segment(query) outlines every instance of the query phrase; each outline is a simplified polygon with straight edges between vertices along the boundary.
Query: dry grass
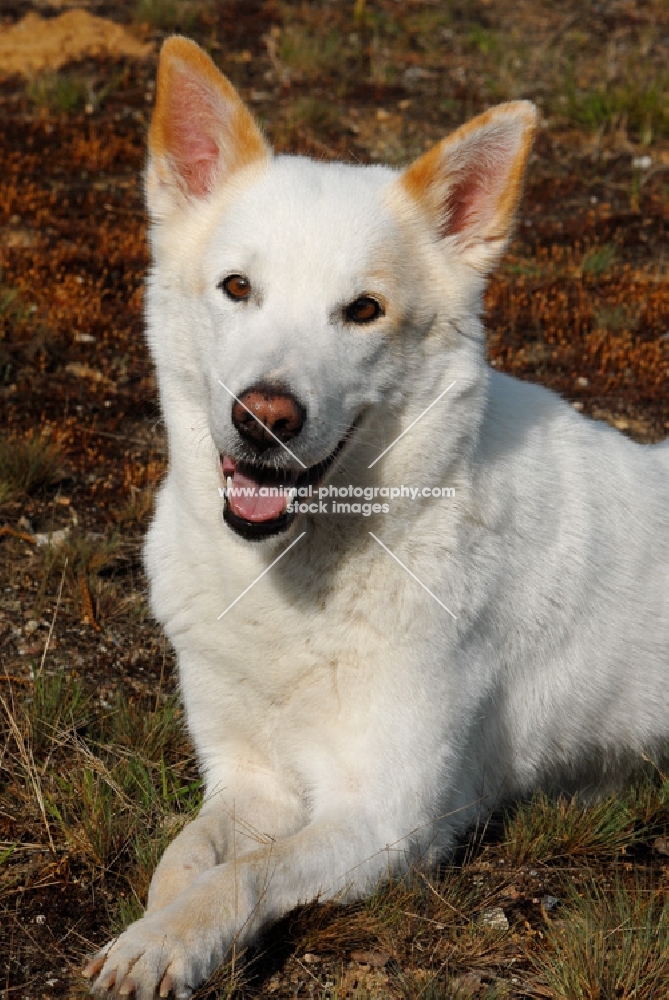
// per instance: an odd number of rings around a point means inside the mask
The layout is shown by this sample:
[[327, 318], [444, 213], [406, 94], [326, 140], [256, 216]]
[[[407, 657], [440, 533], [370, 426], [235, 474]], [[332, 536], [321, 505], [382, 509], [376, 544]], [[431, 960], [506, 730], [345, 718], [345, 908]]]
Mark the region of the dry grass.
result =
[[189, 2], [189, 0], [135, 0], [133, 19], [140, 25], [146, 25], [169, 32], [178, 32], [185, 33], [192, 29], [197, 20], [197, 3]]
[[[456, 998], [551, 997], [575, 1000], [597, 996], [657, 1000], [668, 987], [669, 907], [662, 893], [662, 868], [650, 863], [652, 845], [669, 827], [669, 780], [651, 766], [630, 792], [586, 808], [571, 800], [538, 796], [506, 815], [503, 835], [489, 833], [463, 846], [456, 862], [437, 875], [415, 871], [380, 888], [372, 897], [355, 905], [315, 904], [296, 913], [240, 964], [224, 967], [198, 997], [307, 996], [323, 998]], [[94, 941], [81, 940], [69, 957], [71, 975], [87, 951], [140, 915], [152, 872], [163, 848], [199, 806], [200, 789], [177, 701], [158, 692], [154, 704], [130, 702], [121, 696], [103, 712], [75, 677], [38, 670], [29, 690], [20, 693], [11, 686], [0, 699], [3, 781], [0, 827], [16, 829], [11, 818], [21, 815], [21, 835], [0, 842], [0, 908], [10, 920], [12, 903], [23, 884], [47, 885], [53, 869], [66, 864], [88, 896], [96, 897], [100, 926]], [[283, 953], [280, 976], [273, 956], [278, 948]]]
[[64, 457], [59, 444], [48, 436], [30, 433], [24, 436], [13, 435], [0, 437], [0, 494], [5, 500], [13, 496], [36, 493], [58, 482], [64, 475]]
[[614, 997], [623, 1000], [669, 996], [669, 902], [665, 889], [649, 878], [640, 878], [631, 884], [625, 884], [617, 877], [602, 884], [594, 880], [579, 893], [572, 891], [565, 904], [565, 915], [548, 930], [546, 937], [547, 950], [533, 956], [532, 965], [537, 974], [538, 995], [573, 1000], [589, 1000], [594, 997]]
[[[165, 845], [199, 803], [199, 781], [193, 770], [192, 755], [184, 735], [177, 702], [158, 693], [154, 706], [148, 709], [120, 698], [102, 714], [78, 679], [62, 674], [37, 671], [29, 692], [21, 695], [11, 686], [0, 697], [2, 744], [3, 792], [0, 822], [5, 828], [14, 816], [21, 815], [21, 837], [0, 844], [0, 909], [7, 915], [19, 886], [47, 880], [50, 868], [65, 865], [76, 871], [109, 914], [108, 934], [139, 914], [151, 874]], [[77, 949], [80, 955], [94, 946], [92, 941]]]
[[37, 107], [58, 114], [68, 114], [83, 110], [86, 104], [90, 99], [90, 91], [85, 82], [80, 76], [66, 73], [46, 73], [35, 78], [28, 87], [28, 94]]

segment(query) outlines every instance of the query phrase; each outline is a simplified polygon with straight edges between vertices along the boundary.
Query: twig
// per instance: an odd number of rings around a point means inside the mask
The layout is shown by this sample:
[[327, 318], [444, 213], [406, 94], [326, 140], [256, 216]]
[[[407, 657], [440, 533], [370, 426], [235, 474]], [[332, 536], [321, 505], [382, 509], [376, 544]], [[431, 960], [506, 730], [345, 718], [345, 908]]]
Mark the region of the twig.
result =
[[36, 544], [36, 538], [31, 534], [17, 530], [8, 526], [0, 527], [0, 536], [7, 535], [18, 538], [32, 544]]
[[52, 637], [61, 598], [66, 569], [70, 558], [66, 557], [62, 572], [54, 611], [40, 665], [38, 672], [41, 676], [45, 661]]
[[85, 574], [82, 574], [79, 579], [79, 588], [82, 605], [82, 623], [91, 625], [96, 631], [101, 631], [101, 627], [96, 620], [89, 585]]

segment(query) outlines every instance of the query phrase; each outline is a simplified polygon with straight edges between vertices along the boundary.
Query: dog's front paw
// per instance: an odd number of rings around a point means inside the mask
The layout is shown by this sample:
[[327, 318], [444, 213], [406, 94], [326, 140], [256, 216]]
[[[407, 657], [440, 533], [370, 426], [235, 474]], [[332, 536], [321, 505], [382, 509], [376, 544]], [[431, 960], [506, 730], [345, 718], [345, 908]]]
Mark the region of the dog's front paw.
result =
[[83, 971], [85, 977], [91, 979], [97, 976], [91, 992], [100, 997], [132, 997], [136, 1000], [150, 1000], [172, 996], [179, 1000], [190, 997], [193, 991], [214, 969], [222, 957], [219, 948], [214, 948], [193, 933], [194, 929], [182, 917], [176, 920], [169, 907], [153, 915], [146, 916], [130, 926], [120, 937], [111, 942], [90, 961]]

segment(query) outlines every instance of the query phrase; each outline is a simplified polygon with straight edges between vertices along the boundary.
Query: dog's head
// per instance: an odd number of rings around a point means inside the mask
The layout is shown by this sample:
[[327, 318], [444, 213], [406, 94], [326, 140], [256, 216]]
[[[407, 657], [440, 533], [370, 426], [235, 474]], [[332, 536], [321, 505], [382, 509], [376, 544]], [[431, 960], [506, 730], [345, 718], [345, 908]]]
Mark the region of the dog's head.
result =
[[225, 508], [227, 524], [244, 537], [261, 538], [286, 530], [293, 517], [286, 511], [290, 490], [320, 482], [353, 444], [367, 415], [399, 408], [413, 384], [427, 384], [429, 394], [438, 386], [438, 371], [419, 379], [428, 340], [453, 334], [450, 320], [477, 314], [483, 278], [505, 246], [516, 207], [535, 122], [534, 108], [520, 101], [491, 110], [454, 133], [400, 174], [387, 168], [318, 163], [299, 157], [275, 157], [235, 89], [195, 44], [177, 36], [165, 42], [160, 59], [156, 105], [150, 133], [147, 190], [154, 260], [149, 299], [150, 335], [164, 394], [180, 397], [182, 413], [197, 421], [200, 410], [219, 454], [221, 475], [232, 489]]

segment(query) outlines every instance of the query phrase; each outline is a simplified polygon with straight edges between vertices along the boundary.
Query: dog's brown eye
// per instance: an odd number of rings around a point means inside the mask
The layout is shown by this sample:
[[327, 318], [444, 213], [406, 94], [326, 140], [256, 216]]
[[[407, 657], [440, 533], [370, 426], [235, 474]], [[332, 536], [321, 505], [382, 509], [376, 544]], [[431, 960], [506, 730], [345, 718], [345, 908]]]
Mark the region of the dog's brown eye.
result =
[[348, 322], [363, 324], [372, 322], [383, 315], [383, 310], [379, 302], [370, 296], [362, 296], [352, 302], [346, 307], [344, 312], [345, 318]]
[[237, 301], [246, 299], [249, 295], [251, 291], [250, 281], [244, 276], [240, 274], [232, 274], [221, 281], [219, 287], [223, 289], [230, 299]]

